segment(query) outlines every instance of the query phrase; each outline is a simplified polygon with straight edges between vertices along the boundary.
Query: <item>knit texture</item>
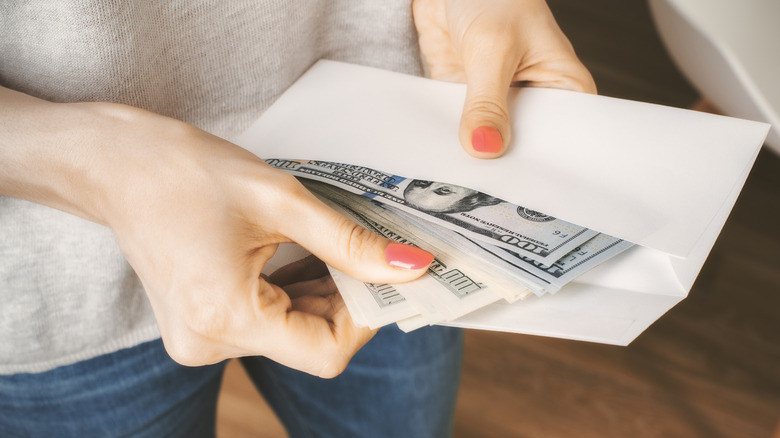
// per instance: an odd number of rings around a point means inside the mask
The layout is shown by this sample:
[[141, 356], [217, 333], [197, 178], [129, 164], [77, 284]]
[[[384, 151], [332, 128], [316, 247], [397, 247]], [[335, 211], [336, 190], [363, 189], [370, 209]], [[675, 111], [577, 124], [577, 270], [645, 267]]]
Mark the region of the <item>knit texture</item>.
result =
[[[202, 0], [124, 0], [20, 1], [0, 2], [0, 85], [55, 102], [104, 101], [126, 103], [190, 123], [229, 140], [242, 132], [317, 59], [326, 58], [419, 75], [420, 59], [408, 0], [308, 0], [304, 2], [281, 0], [213, 2]], [[132, 346], [160, 336], [153, 315], [138, 278], [123, 258], [111, 230], [54, 209], [13, 198], [0, 198], [0, 373], [39, 372]]]

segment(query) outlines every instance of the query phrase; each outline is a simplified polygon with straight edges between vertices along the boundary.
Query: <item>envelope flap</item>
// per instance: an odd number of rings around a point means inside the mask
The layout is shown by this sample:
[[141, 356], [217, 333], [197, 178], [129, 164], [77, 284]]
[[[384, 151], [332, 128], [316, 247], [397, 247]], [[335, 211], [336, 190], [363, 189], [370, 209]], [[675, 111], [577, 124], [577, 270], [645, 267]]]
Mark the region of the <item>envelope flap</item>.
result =
[[457, 135], [465, 91], [464, 85], [439, 82], [375, 69], [321, 60], [292, 86], [236, 143], [265, 158], [317, 159], [360, 165], [408, 177], [440, 181], [470, 187], [509, 201], [581, 225], [681, 257], [688, 256], [735, 186], [744, 184], [744, 169], [751, 164], [768, 131], [765, 124], [655, 105], [560, 90], [540, 89], [514, 89], [510, 94], [510, 111], [513, 121], [513, 137], [507, 156], [496, 160], [478, 160], [461, 151]]

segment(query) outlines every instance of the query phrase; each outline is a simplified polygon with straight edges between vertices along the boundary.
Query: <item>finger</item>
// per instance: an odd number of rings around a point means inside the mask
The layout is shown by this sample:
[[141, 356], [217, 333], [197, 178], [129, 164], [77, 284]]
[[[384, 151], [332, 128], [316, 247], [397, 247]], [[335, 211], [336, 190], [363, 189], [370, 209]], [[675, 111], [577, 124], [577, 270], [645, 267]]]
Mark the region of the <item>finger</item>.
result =
[[465, 83], [465, 77], [460, 60], [460, 56], [453, 44], [447, 25], [445, 2], [438, 0], [413, 0], [412, 7], [414, 23], [418, 32], [418, 41], [422, 55], [429, 72], [431, 78], [438, 80]]
[[305, 296], [324, 296], [339, 292], [333, 278], [329, 275], [325, 275], [318, 278], [289, 284], [283, 287], [284, 291], [293, 299]]
[[326, 264], [313, 255], [308, 256], [284, 266], [276, 270], [268, 277], [268, 281], [277, 285], [284, 287], [290, 284], [302, 281], [311, 280], [329, 275]]
[[198, 306], [199, 311], [191, 313], [186, 324], [177, 325], [182, 333], [173, 333], [174, 342], [170, 342], [171, 336], [164, 337], [169, 354], [179, 363], [192, 366], [215, 363], [226, 358], [253, 355], [264, 355], [284, 365], [321, 377], [333, 377], [343, 371], [350, 359], [374, 334], [373, 330], [358, 327], [354, 325], [339, 294], [331, 294], [324, 297], [309, 295], [293, 300], [279, 287], [257, 278], [254, 291], [242, 305], [231, 307], [232, 311], [224, 313], [225, 306]]
[[292, 310], [297, 311], [304, 312], [321, 317], [328, 321], [332, 321], [334, 316], [345, 306], [343, 299], [339, 296], [317, 296], [307, 295], [296, 298], [292, 300]]
[[514, 72], [519, 61], [510, 46], [504, 46], [506, 39], [492, 32], [483, 33], [471, 32], [472, 37], [465, 38], [462, 47], [463, 65], [466, 77], [467, 90], [460, 125], [459, 137], [461, 144], [468, 153], [479, 158], [497, 158], [505, 152], [510, 140], [511, 132], [507, 103], [507, 96]]
[[552, 88], [595, 94], [597, 90], [594, 80], [590, 73], [572, 52], [561, 54], [558, 58], [545, 60], [524, 69], [516, 74], [512, 85], [533, 87]]
[[354, 325], [339, 294], [334, 294], [326, 297], [307, 296], [294, 300], [292, 309], [286, 314], [284, 330], [278, 332], [273, 338], [274, 360], [291, 367], [320, 377], [329, 378], [334, 377], [343, 371], [352, 357], [377, 331], [358, 327]]
[[287, 203], [284, 208], [289, 208], [287, 214], [281, 216], [289, 219], [278, 225], [281, 231], [329, 265], [360, 281], [376, 283], [396, 283], [410, 281], [422, 275], [433, 260], [433, 254], [416, 247], [393, 242], [360, 226], [344, 217], [318, 200], [301, 186], [303, 192], [296, 195], [299, 202]]

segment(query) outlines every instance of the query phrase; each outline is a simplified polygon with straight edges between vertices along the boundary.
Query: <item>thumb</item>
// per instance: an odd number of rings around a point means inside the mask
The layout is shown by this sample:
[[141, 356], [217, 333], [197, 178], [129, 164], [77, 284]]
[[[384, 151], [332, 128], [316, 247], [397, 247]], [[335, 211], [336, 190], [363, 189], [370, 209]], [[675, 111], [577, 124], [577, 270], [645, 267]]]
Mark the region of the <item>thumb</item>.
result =
[[459, 137], [461, 144], [468, 153], [479, 158], [495, 158], [503, 155], [510, 141], [511, 131], [507, 103], [507, 96], [516, 65], [507, 63], [511, 57], [474, 49], [471, 56], [464, 56], [464, 68], [466, 76], [467, 92], [460, 124]]
[[304, 206], [298, 206], [293, 220], [287, 221], [285, 235], [305, 248], [329, 265], [361, 281], [375, 283], [397, 283], [410, 281], [424, 274], [434, 257], [431, 253], [417, 247], [394, 242], [367, 229], [346, 218], [324, 204], [309, 193]]

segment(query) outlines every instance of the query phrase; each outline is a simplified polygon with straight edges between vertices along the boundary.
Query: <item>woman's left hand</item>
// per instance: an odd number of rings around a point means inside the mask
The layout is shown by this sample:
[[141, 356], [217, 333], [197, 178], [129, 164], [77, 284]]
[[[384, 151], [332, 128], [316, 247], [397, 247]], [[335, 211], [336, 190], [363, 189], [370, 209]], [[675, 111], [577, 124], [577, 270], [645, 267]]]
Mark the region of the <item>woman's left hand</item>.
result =
[[517, 81], [530, 86], [559, 88], [594, 93], [596, 89], [591, 75], [577, 57], [570, 43], [558, 26], [544, 0], [413, 0], [413, 12], [421, 49], [433, 79], [467, 83], [467, 94], [460, 126], [459, 136], [461, 144], [468, 153], [478, 158], [493, 158], [503, 155], [510, 140], [510, 125], [506, 99], [510, 84]]

